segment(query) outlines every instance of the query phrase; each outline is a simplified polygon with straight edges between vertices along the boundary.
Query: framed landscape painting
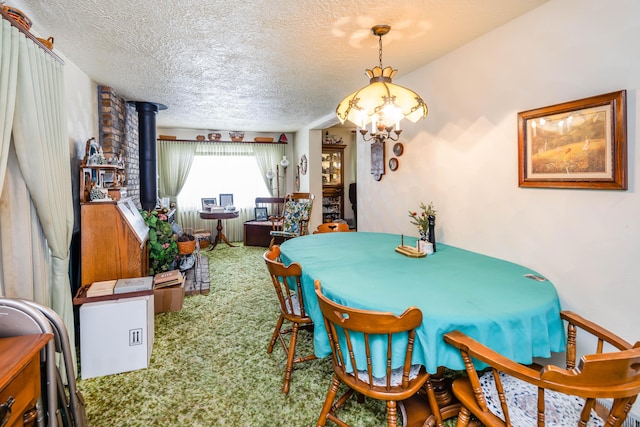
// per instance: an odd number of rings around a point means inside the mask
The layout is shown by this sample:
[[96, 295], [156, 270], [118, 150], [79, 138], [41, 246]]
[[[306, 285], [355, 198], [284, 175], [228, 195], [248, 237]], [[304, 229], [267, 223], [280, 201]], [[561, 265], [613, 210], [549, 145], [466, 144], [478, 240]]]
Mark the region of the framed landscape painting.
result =
[[518, 113], [519, 187], [526, 187], [611, 189], [616, 190], [627, 190], [626, 90], [606, 94]]

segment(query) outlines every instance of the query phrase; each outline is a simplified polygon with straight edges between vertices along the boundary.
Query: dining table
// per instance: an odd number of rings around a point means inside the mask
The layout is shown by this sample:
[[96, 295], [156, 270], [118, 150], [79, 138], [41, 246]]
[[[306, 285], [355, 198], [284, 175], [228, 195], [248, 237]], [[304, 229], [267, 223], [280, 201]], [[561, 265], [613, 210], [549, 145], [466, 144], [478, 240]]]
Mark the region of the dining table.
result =
[[[313, 283], [319, 281], [324, 295], [337, 303], [355, 308], [400, 314], [413, 305], [422, 311], [423, 321], [416, 331], [412, 364], [422, 364], [431, 374], [442, 373], [442, 367], [461, 371], [465, 369], [459, 350], [444, 342], [443, 335], [450, 331], [459, 330], [507, 357], [523, 364], [531, 364], [536, 357], [549, 358], [552, 353], [563, 351], [565, 344], [565, 332], [560, 316], [561, 308], [557, 291], [552, 283], [541, 274], [525, 266], [439, 242], [435, 253], [420, 257], [407, 256], [395, 250], [403, 245], [416, 247], [417, 238], [393, 234], [372, 232], [350, 232], [306, 235], [285, 241], [280, 247], [282, 262], [287, 265], [295, 261], [302, 266], [302, 291], [305, 308], [314, 323], [314, 352], [320, 359], [332, 353]], [[385, 368], [382, 364], [377, 371], [383, 373]]]

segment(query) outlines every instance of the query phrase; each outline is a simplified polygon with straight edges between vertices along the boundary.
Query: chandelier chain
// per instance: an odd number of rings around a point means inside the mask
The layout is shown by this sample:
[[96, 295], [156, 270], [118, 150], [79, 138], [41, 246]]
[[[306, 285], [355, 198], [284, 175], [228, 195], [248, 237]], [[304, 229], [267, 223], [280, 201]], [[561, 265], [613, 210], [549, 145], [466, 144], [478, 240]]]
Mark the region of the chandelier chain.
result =
[[379, 38], [379, 65], [382, 70], [382, 35], [380, 35]]

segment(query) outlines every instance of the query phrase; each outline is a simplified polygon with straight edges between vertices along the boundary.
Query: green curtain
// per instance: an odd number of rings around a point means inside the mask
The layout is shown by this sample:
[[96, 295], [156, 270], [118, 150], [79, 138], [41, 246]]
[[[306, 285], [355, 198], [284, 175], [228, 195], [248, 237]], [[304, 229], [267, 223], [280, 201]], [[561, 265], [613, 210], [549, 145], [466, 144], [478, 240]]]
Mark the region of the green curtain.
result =
[[176, 202], [177, 196], [180, 192], [189, 174], [198, 145], [197, 143], [168, 141], [158, 141], [157, 147], [157, 151], [159, 182], [159, 193], [160, 197], [169, 197], [171, 202]]
[[[68, 135], [64, 97], [63, 65], [21, 33], [14, 29], [6, 30], [7, 21], [2, 20], [2, 63], [12, 58], [13, 53], [17, 51], [17, 78], [9, 84], [15, 95], [14, 107], [10, 105], [3, 88], [1, 112], [15, 107], [12, 122], [3, 125], [9, 125], [15, 151], [15, 158], [10, 169], [3, 166], [2, 182], [12, 184], [9, 189], [3, 188], [2, 219], [2, 271], [5, 280], [11, 271], [24, 273], [11, 279], [14, 294], [6, 293], [8, 297], [28, 298], [54, 309], [63, 320], [68, 330], [70, 341], [74, 343], [74, 325], [72, 300], [69, 276], [70, 243], [73, 227], [73, 208]], [[15, 240], [25, 247], [22, 251], [29, 253], [29, 260], [18, 259], [5, 244], [10, 240]], [[17, 38], [16, 47], [6, 50], [4, 38], [7, 33]], [[2, 129], [2, 153], [6, 150], [6, 128]]]
[[[11, 132], [15, 105], [16, 87], [18, 63], [18, 46], [19, 34], [18, 30], [10, 25], [8, 21], [2, 18], [0, 30], [0, 67], [0, 195], [2, 191], [7, 162], [9, 147], [11, 140]], [[0, 276], [0, 285], [3, 282]]]
[[[267, 186], [271, 192], [271, 196], [275, 198], [274, 189], [276, 188], [270, 180], [266, 177], [267, 172], [271, 171], [275, 174], [276, 172], [275, 167], [281, 160], [284, 155], [286, 155], [286, 144], [253, 144], [254, 148], [255, 157], [262, 176]], [[274, 179], [279, 179], [278, 177], [274, 177]]]

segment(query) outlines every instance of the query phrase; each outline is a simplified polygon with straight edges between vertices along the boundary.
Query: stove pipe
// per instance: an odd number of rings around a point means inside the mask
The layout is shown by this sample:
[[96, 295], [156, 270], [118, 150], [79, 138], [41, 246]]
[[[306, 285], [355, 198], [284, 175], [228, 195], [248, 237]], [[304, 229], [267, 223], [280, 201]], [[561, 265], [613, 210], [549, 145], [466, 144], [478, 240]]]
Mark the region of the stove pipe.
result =
[[140, 201], [142, 209], [147, 210], [151, 210], [156, 207], [158, 194], [157, 189], [156, 137], [156, 111], [168, 109], [165, 105], [156, 103], [146, 102], [135, 102], [136, 110], [138, 114], [139, 138], [139, 145]]

